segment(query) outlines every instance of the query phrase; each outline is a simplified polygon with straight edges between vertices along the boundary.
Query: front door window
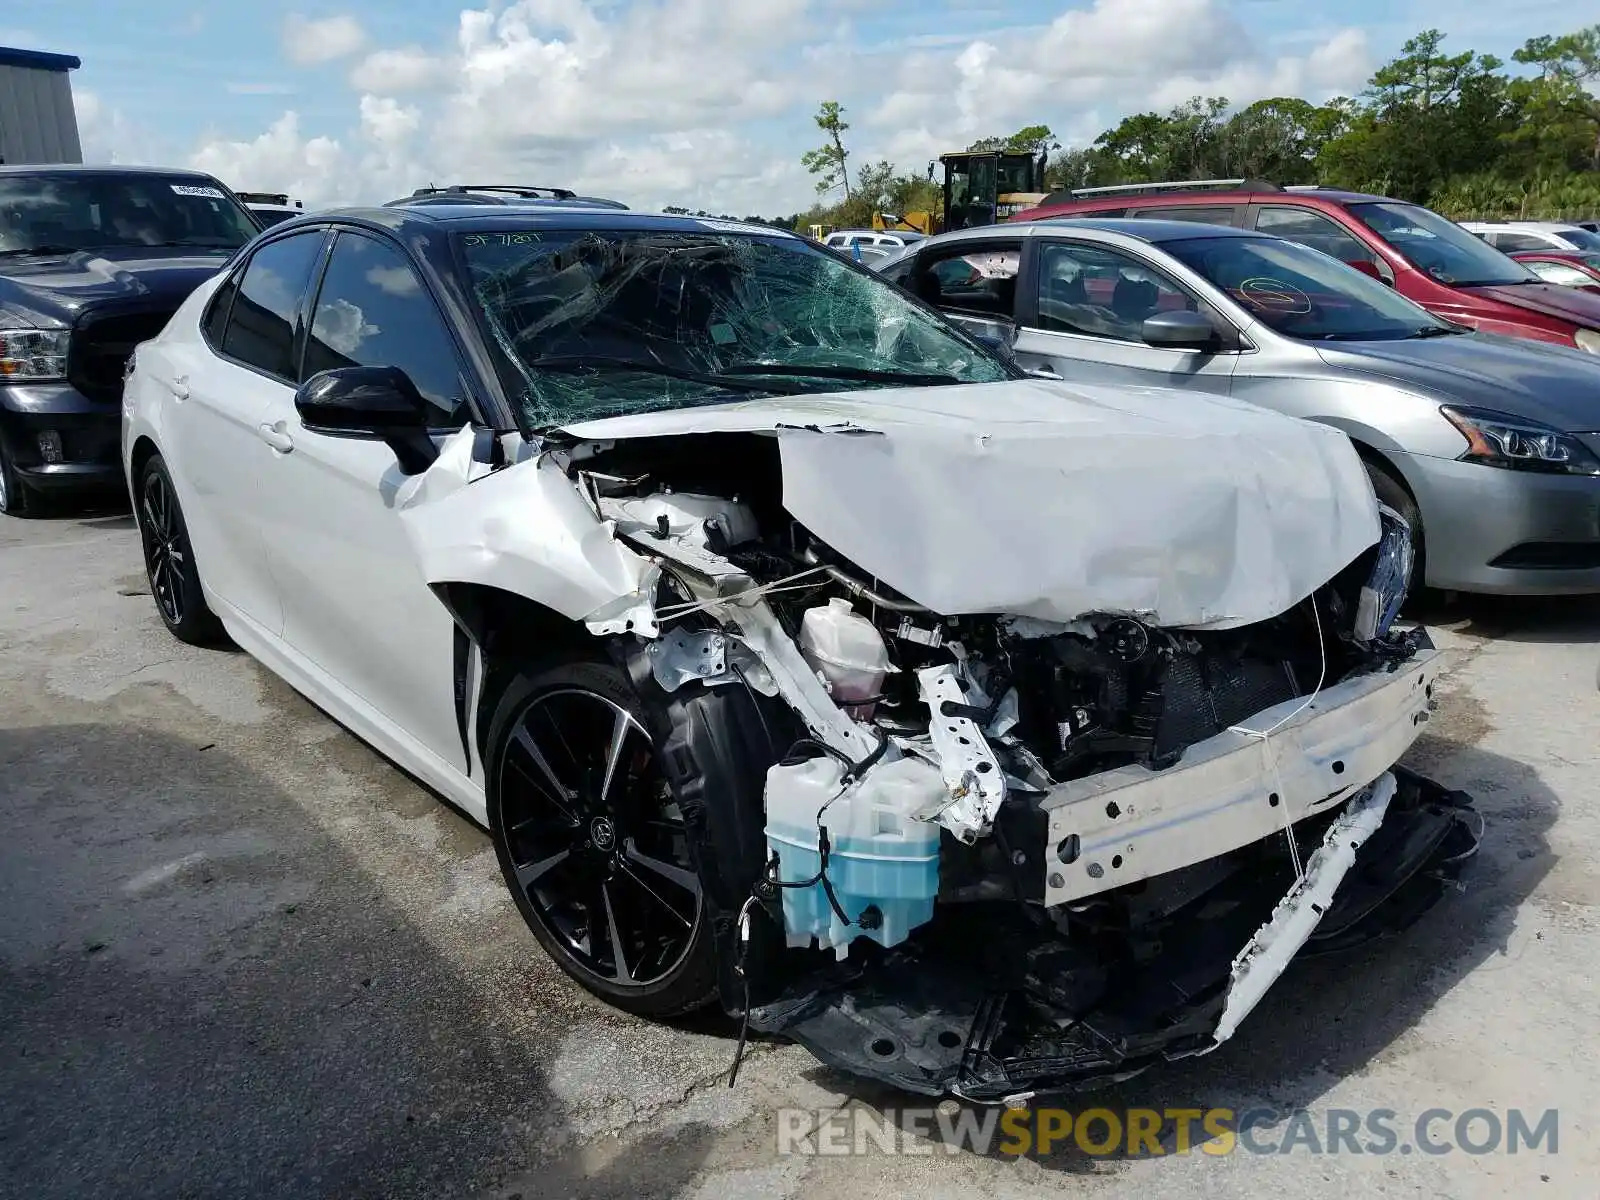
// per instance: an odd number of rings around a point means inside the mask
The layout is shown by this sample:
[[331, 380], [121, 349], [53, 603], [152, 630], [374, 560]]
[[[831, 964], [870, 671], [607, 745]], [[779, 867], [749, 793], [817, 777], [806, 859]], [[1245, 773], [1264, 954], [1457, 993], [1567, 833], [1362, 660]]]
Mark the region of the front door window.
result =
[[1039, 325], [1040, 329], [1126, 342], [1142, 342], [1143, 321], [1159, 313], [1173, 311], [1199, 311], [1196, 300], [1164, 274], [1136, 258], [1109, 247], [1087, 243], [1061, 242], [1044, 245], [1041, 252], [1039, 288]]

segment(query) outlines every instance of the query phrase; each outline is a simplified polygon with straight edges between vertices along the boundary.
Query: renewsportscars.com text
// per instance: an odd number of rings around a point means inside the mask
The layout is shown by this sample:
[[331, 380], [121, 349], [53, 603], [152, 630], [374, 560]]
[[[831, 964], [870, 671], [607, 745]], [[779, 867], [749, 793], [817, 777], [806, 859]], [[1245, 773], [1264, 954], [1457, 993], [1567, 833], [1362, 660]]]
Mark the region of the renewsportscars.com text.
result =
[[1345, 1155], [1556, 1154], [1559, 1150], [1559, 1111], [1428, 1108], [1412, 1116], [1389, 1109], [1149, 1108], [1068, 1110], [1059, 1108], [974, 1109], [947, 1102], [936, 1107], [872, 1110], [856, 1107], [839, 1110], [779, 1109], [777, 1116], [777, 1153], [826, 1156], [959, 1153], [1029, 1155], [1075, 1152], [1093, 1156], [1155, 1157], [1171, 1154]]

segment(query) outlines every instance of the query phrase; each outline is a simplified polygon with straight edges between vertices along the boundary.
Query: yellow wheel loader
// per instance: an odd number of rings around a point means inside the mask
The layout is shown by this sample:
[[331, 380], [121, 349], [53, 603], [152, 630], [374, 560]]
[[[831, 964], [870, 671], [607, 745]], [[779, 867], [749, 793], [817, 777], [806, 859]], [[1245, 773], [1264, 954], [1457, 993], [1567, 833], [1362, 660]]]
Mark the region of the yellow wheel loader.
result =
[[[1045, 182], [1046, 154], [1037, 156], [1024, 152], [992, 151], [967, 151], [942, 155], [938, 161], [943, 169], [944, 230], [954, 230], [1002, 222], [1042, 201], [1048, 193]], [[933, 178], [934, 164], [929, 164], [929, 179]]]

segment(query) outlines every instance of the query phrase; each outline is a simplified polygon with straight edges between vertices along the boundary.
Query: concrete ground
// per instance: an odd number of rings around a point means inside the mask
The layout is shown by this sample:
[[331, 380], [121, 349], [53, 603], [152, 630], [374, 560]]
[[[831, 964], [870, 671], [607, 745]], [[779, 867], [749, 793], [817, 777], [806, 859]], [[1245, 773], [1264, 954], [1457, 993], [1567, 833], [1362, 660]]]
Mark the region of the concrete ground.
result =
[[795, 1046], [756, 1045], [730, 1092], [731, 1029], [716, 1019], [664, 1027], [626, 1018], [590, 1000], [543, 958], [504, 894], [486, 838], [240, 653], [190, 650], [164, 634], [148, 597], [130, 517], [111, 515], [0, 523], [0, 1196], [85, 1197], [561, 1197], [573, 1195], [830, 1197], [1108, 1195], [1594, 1196], [1600, 1165], [1596, 1136], [1600, 868], [1599, 603], [1474, 604], [1447, 611], [1440, 642], [1461, 647], [1465, 658], [1412, 762], [1476, 796], [1489, 825], [1466, 888], [1402, 938], [1345, 958], [1297, 965], [1226, 1047], [1087, 1100], [1105, 1106], [1280, 1108], [1395, 1109], [1402, 1142], [1425, 1109], [1559, 1110], [1559, 1152], [1092, 1156], [1075, 1147], [1018, 1159], [905, 1139], [902, 1153], [839, 1158], [776, 1153], [779, 1107], [872, 1113], [910, 1102], [827, 1072]]

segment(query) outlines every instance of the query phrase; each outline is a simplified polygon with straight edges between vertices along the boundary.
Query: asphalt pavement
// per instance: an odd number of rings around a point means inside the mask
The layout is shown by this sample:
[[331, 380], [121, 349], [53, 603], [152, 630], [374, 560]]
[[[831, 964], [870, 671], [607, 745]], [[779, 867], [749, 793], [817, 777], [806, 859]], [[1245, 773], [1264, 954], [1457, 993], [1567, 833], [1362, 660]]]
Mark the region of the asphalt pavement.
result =
[[[1180, 1109], [1393, 1110], [1408, 1152], [1256, 1152], [1177, 1154], [1173, 1123], [1163, 1122], [1160, 1154], [1090, 1154], [1069, 1140], [1048, 1154], [979, 1153], [921, 1133], [910, 1099], [830, 1073], [793, 1045], [756, 1044], [730, 1091], [734, 1030], [718, 1017], [650, 1025], [592, 1001], [544, 958], [505, 895], [486, 836], [238, 651], [192, 650], [165, 635], [148, 596], [131, 517], [88, 513], [42, 521], [0, 520], [0, 1196], [36, 1199], [105, 1197], [477, 1197], [654, 1196], [874, 1197], [1308, 1195], [1595, 1197], [1600, 1164], [1596, 1133], [1600, 867], [1600, 601], [1463, 603], [1433, 611], [1439, 641], [1463, 651], [1434, 720], [1408, 762], [1477, 797], [1488, 831], [1465, 888], [1401, 937], [1347, 956], [1297, 965], [1223, 1049], [1086, 1098], [1077, 1107]], [[1406, 1136], [1427, 1110], [1559, 1113], [1557, 1150], [1427, 1153]], [[832, 1129], [846, 1116], [895, 1135], [893, 1151], [869, 1140], [862, 1154], [778, 1153], [785, 1108]], [[1285, 1142], [1286, 1122], [1256, 1141]]]

